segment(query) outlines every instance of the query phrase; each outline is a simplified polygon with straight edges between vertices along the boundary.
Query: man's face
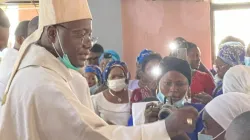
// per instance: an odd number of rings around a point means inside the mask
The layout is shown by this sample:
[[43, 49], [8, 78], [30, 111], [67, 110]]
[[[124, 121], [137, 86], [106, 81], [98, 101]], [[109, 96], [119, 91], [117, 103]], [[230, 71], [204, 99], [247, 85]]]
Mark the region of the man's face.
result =
[[91, 52], [90, 53], [88, 56], [87, 61], [88, 66], [89, 65], [99, 65], [99, 64], [98, 60], [101, 55], [101, 53]]
[[188, 61], [192, 69], [199, 69], [201, 59], [200, 56], [201, 58], [201, 53], [199, 48], [193, 47], [195, 48], [190, 49], [188, 53], [187, 54], [188, 58], [187, 56], [187, 61]]
[[9, 28], [4, 28], [0, 26], [0, 51], [1, 51], [5, 48], [7, 47], [9, 35]]
[[[83, 67], [84, 63], [87, 59], [87, 55], [89, 55], [89, 51], [92, 45], [91, 46], [92, 30], [92, 22], [89, 18], [84, 20], [80, 20], [61, 24], [54, 27], [52, 27], [48, 29], [48, 35], [51, 42], [54, 42], [55, 46], [56, 49], [61, 56], [63, 56], [63, 52], [64, 51], [64, 53], [68, 55], [70, 62], [76, 67]], [[60, 46], [60, 41], [62, 46]], [[63, 51], [62, 51], [61, 47], [63, 48]]]

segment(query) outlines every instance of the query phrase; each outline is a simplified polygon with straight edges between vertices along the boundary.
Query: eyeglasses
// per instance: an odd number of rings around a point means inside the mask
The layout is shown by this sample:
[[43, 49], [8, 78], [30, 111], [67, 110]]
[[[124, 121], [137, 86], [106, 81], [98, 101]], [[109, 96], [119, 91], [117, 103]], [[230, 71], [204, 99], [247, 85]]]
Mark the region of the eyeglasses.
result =
[[90, 40], [92, 44], [92, 45], [97, 43], [98, 39], [98, 37], [93, 37], [87, 33], [87, 31], [83, 29], [84, 30], [73, 30], [72, 32], [72, 29], [70, 29], [64, 26], [59, 24], [60, 25], [56, 25], [63, 28], [67, 30], [71, 30], [72, 34], [72, 36], [76, 38], [80, 38], [81, 40], [81, 42], [82, 44], [88, 40]]

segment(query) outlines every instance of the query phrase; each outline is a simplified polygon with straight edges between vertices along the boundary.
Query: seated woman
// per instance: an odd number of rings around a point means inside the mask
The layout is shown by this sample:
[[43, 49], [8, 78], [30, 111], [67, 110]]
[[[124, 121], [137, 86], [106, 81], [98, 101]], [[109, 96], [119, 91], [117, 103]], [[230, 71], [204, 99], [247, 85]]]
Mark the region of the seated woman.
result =
[[105, 71], [104, 69], [103, 76], [104, 82], [107, 86], [109, 88], [102, 92], [92, 96], [91, 97], [94, 107], [96, 113], [108, 123], [110, 124], [121, 125], [127, 125], [128, 120], [130, 115], [130, 105], [129, 101], [130, 95], [131, 94], [127, 88], [127, 86], [129, 79], [130, 79], [128, 70], [126, 64], [123, 62], [117, 61], [113, 61], [107, 64]]
[[[183, 60], [173, 57], [166, 57], [161, 61], [160, 66], [162, 72], [160, 78], [159, 76], [158, 82], [157, 97], [161, 103], [170, 104], [178, 109], [179, 108], [181, 108], [185, 106], [191, 106], [195, 107], [198, 111], [200, 111], [204, 108], [204, 104], [191, 104], [187, 102], [187, 94], [188, 94], [191, 83], [191, 73], [192, 73], [189, 65], [187, 61]], [[145, 122], [151, 123], [153, 119], [153, 121], [157, 121], [159, 118], [158, 113], [160, 112], [155, 112], [154, 108], [149, 108], [145, 110]], [[191, 140], [198, 140], [197, 134], [203, 129], [203, 125], [202, 123], [201, 116], [200, 116], [196, 124], [196, 128], [192, 133], [188, 133], [188, 137], [189, 136]], [[147, 112], [151, 112], [151, 115], [150, 113], [148, 114]]]
[[250, 96], [246, 94], [242, 93], [238, 93], [234, 92], [235, 93], [231, 93], [223, 94], [214, 99], [206, 105], [203, 115], [204, 129], [198, 136], [200, 140], [207, 139], [209, 139], [224, 140], [225, 134], [225, 132], [228, 128], [231, 122], [239, 115], [245, 112], [250, 111], [250, 103], [249, 105], [250, 100]]
[[[217, 69], [217, 74], [219, 78], [223, 80], [225, 74], [230, 68], [231, 67], [238, 65], [244, 65], [245, 49], [243, 45], [241, 43], [237, 42], [228, 42], [226, 43], [221, 45], [216, 61], [215, 61]], [[214, 98], [222, 94], [223, 94], [222, 85], [223, 87], [223, 81], [219, 81], [221, 82], [218, 82], [214, 91], [213, 92], [213, 96]]]
[[95, 65], [88, 65], [90, 66], [86, 66], [84, 69], [84, 77], [87, 79], [90, 90], [91, 95], [92, 95], [96, 94], [99, 87], [103, 84], [102, 75], [101, 71], [99, 67]]
[[[143, 60], [145, 56], [147, 56], [153, 53], [153, 51], [152, 50], [144, 49], [144, 51], [143, 49], [137, 57], [136, 62], [136, 75], [135, 79], [138, 80], [140, 80], [141, 66]], [[131, 81], [133, 81], [132, 79]]]
[[[120, 57], [118, 53], [113, 50], [108, 50], [106, 51], [100, 56], [99, 61], [99, 66], [102, 72], [105, 70], [106, 66], [109, 62], [116, 61], [120, 61]], [[107, 89], [108, 87], [104, 84], [98, 88], [97, 93], [101, 92]]]
[[140, 65], [140, 73], [139, 71], [140, 80], [130, 80], [128, 89], [134, 92], [133, 93], [131, 99], [131, 103], [138, 102], [142, 100], [147, 97], [154, 96], [155, 96], [154, 93], [156, 89], [156, 79], [158, 78], [156, 74], [153, 72], [158, 66], [162, 58], [160, 55], [160, 54], [149, 51], [147, 53], [146, 51], [141, 53], [141, 58], [138, 58], [138, 65]]

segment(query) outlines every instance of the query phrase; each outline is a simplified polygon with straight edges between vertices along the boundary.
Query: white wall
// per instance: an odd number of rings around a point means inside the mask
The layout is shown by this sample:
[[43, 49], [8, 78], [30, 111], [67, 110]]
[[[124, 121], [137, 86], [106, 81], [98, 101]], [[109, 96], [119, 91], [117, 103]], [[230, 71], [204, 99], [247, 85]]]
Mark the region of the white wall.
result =
[[122, 31], [121, 10], [121, 1], [119, 0], [88, 0], [90, 8], [92, 13], [93, 19], [93, 36], [99, 37], [98, 42], [98, 43], [102, 45], [105, 49], [112, 49], [118, 52], [122, 59]]

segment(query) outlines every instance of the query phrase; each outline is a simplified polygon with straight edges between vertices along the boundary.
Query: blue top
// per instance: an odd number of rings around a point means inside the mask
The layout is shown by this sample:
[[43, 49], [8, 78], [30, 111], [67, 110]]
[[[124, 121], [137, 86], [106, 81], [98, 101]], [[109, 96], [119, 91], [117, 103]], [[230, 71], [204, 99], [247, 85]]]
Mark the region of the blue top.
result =
[[214, 88], [213, 94], [213, 98], [214, 98], [222, 94], [223, 94], [223, 89], [222, 88], [223, 84], [222, 80], [218, 82], [215, 89]]
[[[196, 129], [191, 133], [187, 133], [187, 134], [191, 140], [198, 140], [198, 134], [201, 130], [202, 132], [202, 130], [204, 126], [203, 127], [202, 114], [203, 114], [202, 112], [198, 118], [197, 122], [196, 123]], [[202, 104], [187, 103], [187, 104], [184, 105], [187, 106], [191, 106], [197, 109], [198, 113], [199, 112], [206, 106]]]
[[[191, 140], [198, 140], [198, 133], [203, 129], [202, 114], [202, 112], [198, 119], [196, 123], [196, 129], [191, 133], [187, 133], [187, 134]], [[205, 106], [206, 105], [201, 104], [185, 103], [185, 106], [191, 106], [197, 109], [199, 113]], [[133, 120], [132, 115], [131, 115], [128, 121], [128, 126], [133, 126]]]

